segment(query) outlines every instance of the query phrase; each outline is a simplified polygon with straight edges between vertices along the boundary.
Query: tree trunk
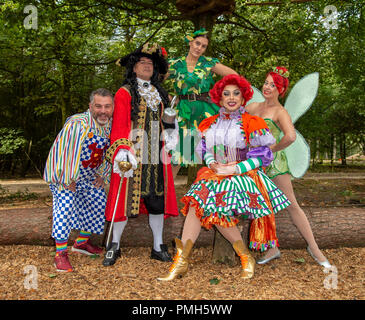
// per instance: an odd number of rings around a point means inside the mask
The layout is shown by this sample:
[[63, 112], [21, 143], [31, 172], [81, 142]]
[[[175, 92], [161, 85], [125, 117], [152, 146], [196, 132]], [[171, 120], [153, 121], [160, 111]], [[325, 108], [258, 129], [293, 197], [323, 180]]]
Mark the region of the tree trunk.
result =
[[215, 229], [214, 234], [213, 254], [213, 258], [212, 259], [213, 263], [223, 263], [232, 266], [236, 265], [235, 253], [230, 242], [225, 239], [217, 229]]
[[24, 178], [29, 169], [31, 165], [31, 160], [30, 156], [32, 147], [32, 139], [31, 139], [28, 144], [28, 147], [26, 152], [28, 156], [29, 157], [24, 157], [24, 159], [21, 165], [21, 177], [23, 177]]
[[343, 152], [342, 161], [342, 165], [346, 165], [347, 164], [346, 161], [347, 154], [346, 141], [346, 136], [347, 135], [343, 134]]
[[204, 14], [204, 15], [192, 17], [192, 21], [194, 25], [195, 30], [198, 30], [203, 27], [208, 31], [208, 37], [211, 38], [211, 35], [215, 21], [216, 17], [216, 15], [208, 14]]
[[[316, 241], [320, 248], [359, 247], [365, 247], [365, 212], [363, 207], [338, 207], [334, 208], [304, 207], [304, 210], [311, 225]], [[51, 238], [52, 218], [52, 207], [41, 207], [39, 208], [24, 208], [0, 209], [0, 245], [27, 244], [36, 245], [55, 245]], [[154, 240], [148, 222], [148, 215], [141, 215], [129, 221], [123, 233], [121, 241], [122, 247], [150, 247]], [[293, 249], [306, 248], [306, 243], [292, 222], [288, 212], [284, 210], [276, 215], [277, 234], [279, 241], [280, 249]], [[171, 249], [174, 238], [180, 237], [185, 217], [181, 216], [166, 219], [164, 229], [164, 241]], [[203, 229], [193, 248], [200, 247], [212, 246], [214, 239], [214, 230], [207, 231]], [[213, 253], [214, 261], [228, 261], [223, 257], [228, 256], [231, 261], [234, 255], [232, 246], [225, 243], [227, 250], [222, 256], [215, 252], [219, 246], [215, 245]], [[239, 226], [243, 239], [247, 243], [247, 235], [250, 222], [247, 220], [241, 220]], [[92, 241], [101, 245], [104, 235], [97, 236], [93, 235]], [[73, 231], [69, 239], [70, 245], [77, 236], [79, 232]]]
[[72, 112], [71, 107], [71, 81], [70, 83], [71, 75], [69, 63], [68, 61], [62, 61], [61, 64], [62, 75], [61, 76], [61, 93], [60, 98], [61, 102], [62, 124], [64, 124], [68, 116], [70, 116]]
[[189, 185], [189, 186], [193, 184], [197, 176], [197, 173], [202, 166], [203, 165], [189, 165], [188, 168], [188, 174], [187, 185]]
[[335, 148], [336, 146], [335, 139], [335, 135], [333, 134], [331, 134], [330, 147], [330, 159], [331, 169], [333, 172], [333, 167], [335, 156], [336, 158], [336, 152]]
[[344, 133], [341, 133], [340, 136], [340, 148], [341, 164], [345, 166], [346, 164], [346, 137]]

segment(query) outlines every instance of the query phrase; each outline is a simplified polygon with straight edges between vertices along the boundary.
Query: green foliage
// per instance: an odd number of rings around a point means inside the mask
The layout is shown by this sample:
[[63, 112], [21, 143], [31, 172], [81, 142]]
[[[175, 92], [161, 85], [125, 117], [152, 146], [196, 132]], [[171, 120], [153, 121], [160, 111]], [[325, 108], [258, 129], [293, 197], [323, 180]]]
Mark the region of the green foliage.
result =
[[[10, 157], [13, 164], [18, 161], [25, 164], [30, 160], [18, 151], [25, 147], [33, 163], [42, 171], [51, 144], [68, 116], [87, 109], [89, 92], [99, 87], [104, 87], [116, 92], [123, 80], [123, 70], [115, 65], [115, 60], [128, 53], [147, 41], [156, 41], [166, 48], [170, 57], [180, 56], [187, 53], [188, 47], [184, 40], [185, 33], [194, 30], [194, 23], [178, 11], [173, 0], [152, 0], [136, 1], [132, 0], [84, 1], [34, 1], [38, 14], [38, 29], [28, 29], [24, 28], [24, 20], [27, 16], [23, 9], [30, 3], [26, 0], [15, 1], [8, 0], [0, 8], [0, 108], [2, 112], [0, 119], [0, 153]], [[331, 0], [297, 3], [282, 0], [283, 5], [262, 5], [263, 1], [250, 1], [258, 5], [248, 5], [248, 1], [236, 0], [234, 13], [210, 17], [214, 22], [207, 54], [215, 57], [249, 79], [254, 86], [261, 88], [267, 71], [274, 65], [284, 65], [289, 68], [291, 87], [306, 74], [316, 71], [320, 72], [320, 87], [318, 95], [312, 107], [295, 125], [311, 145], [312, 157], [345, 157], [352, 149], [365, 151], [364, 125], [365, 119], [365, 76], [363, 64], [364, 50], [364, 4], [360, 1], [351, 0], [345, 1]], [[330, 4], [337, 8], [337, 29], [328, 29], [325, 24], [327, 17], [323, 10]], [[166, 88], [173, 94], [172, 86], [167, 81]]]
[[0, 128], [0, 155], [9, 155], [13, 154], [24, 146], [26, 142], [26, 140], [22, 135], [22, 133], [20, 129], [19, 129]]

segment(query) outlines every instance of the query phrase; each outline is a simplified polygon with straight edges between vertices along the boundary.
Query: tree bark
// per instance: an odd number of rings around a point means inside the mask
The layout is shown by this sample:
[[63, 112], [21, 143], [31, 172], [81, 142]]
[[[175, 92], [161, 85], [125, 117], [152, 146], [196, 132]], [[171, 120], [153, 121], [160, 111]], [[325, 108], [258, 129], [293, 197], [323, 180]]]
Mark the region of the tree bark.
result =
[[68, 60], [63, 60], [65, 61], [60, 61], [61, 65], [62, 74], [61, 75], [61, 93], [60, 98], [61, 104], [62, 124], [64, 124], [66, 120], [71, 114], [72, 113], [71, 108], [72, 104], [71, 103], [71, 87], [70, 78], [71, 80], [70, 64]]
[[215, 230], [214, 237], [213, 251], [213, 255], [212, 259], [213, 263], [221, 263], [226, 264], [230, 266], [235, 266], [236, 264], [235, 253], [230, 242], [225, 239], [218, 230]]
[[[320, 248], [357, 247], [365, 247], [365, 210], [361, 207], [339, 207], [333, 208], [309, 207], [302, 207], [310, 222], [316, 240]], [[50, 237], [52, 225], [52, 207], [41, 207], [39, 208], [24, 208], [0, 209], [0, 245], [26, 244], [31, 245], [54, 245], [53, 239]], [[130, 219], [124, 231], [121, 241], [121, 246], [142, 247], [150, 247], [153, 242], [152, 233], [149, 226], [147, 215], [141, 215], [137, 218]], [[292, 222], [288, 212], [284, 210], [276, 215], [277, 233], [280, 248], [300, 249], [306, 247], [306, 243]], [[185, 217], [180, 214], [177, 218], [166, 218], [164, 229], [164, 242], [171, 248], [175, 238], [180, 237]], [[204, 229], [193, 247], [212, 246], [214, 241], [214, 229], [208, 231]], [[213, 254], [214, 261], [230, 261], [234, 255], [232, 247], [226, 243], [224, 245], [227, 249], [228, 260], [215, 252]], [[243, 220], [239, 225], [244, 241], [247, 241], [248, 228], [250, 224], [248, 220]], [[93, 235], [92, 240], [101, 246], [104, 235], [97, 236]], [[69, 239], [70, 246], [79, 233], [73, 230]]]

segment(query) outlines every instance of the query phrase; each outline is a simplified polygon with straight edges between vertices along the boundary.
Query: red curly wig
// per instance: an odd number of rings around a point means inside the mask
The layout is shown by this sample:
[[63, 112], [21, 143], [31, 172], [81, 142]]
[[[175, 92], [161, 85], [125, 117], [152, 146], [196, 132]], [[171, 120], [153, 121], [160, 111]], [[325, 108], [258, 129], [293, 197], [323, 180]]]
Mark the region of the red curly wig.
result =
[[212, 89], [208, 92], [213, 102], [217, 105], [221, 107], [220, 102], [224, 88], [228, 85], [237, 85], [241, 92], [244, 99], [244, 103], [243, 106], [245, 106], [248, 101], [252, 98], [253, 94], [253, 90], [251, 87], [250, 83], [243, 77], [238, 75], [232, 74], [231, 74], [222, 78], [220, 81], [216, 82]]
[[[288, 78], [281, 75], [276, 72], [272, 71], [266, 75], [266, 79], [270, 74], [272, 76], [274, 83], [277, 88], [279, 92], [279, 96], [283, 98], [289, 86], [289, 82]], [[278, 66], [277, 68], [276, 66], [276, 70], [282, 72], [283, 74], [288, 73], [288, 70], [284, 67], [282, 67]]]

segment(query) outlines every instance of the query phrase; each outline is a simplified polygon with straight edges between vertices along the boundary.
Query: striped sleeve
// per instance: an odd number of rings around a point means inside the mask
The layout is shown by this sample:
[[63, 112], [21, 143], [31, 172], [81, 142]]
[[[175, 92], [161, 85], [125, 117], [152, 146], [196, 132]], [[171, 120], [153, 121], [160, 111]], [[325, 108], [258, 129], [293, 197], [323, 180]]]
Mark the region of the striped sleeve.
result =
[[81, 121], [71, 121], [67, 121], [67, 122], [56, 138], [52, 147], [49, 153], [44, 172], [44, 180], [49, 183], [56, 183], [65, 185], [69, 185], [73, 181], [77, 180], [79, 173], [80, 155], [83, 143], [86, 137], [87, 132], [86, 127]]
[[204, 155], [204, 160], [207, 166], [209, 167], [209, 165], [217, 161], [214, 158], [214, 157], [211, 153], [207, 152]]
[[259, 158], [251, 158], [244, 161], [240, 162], [236, 165], [236, 169], [239, 174], [242, 174], [259, 167], [262, 166], [262, 160]]

